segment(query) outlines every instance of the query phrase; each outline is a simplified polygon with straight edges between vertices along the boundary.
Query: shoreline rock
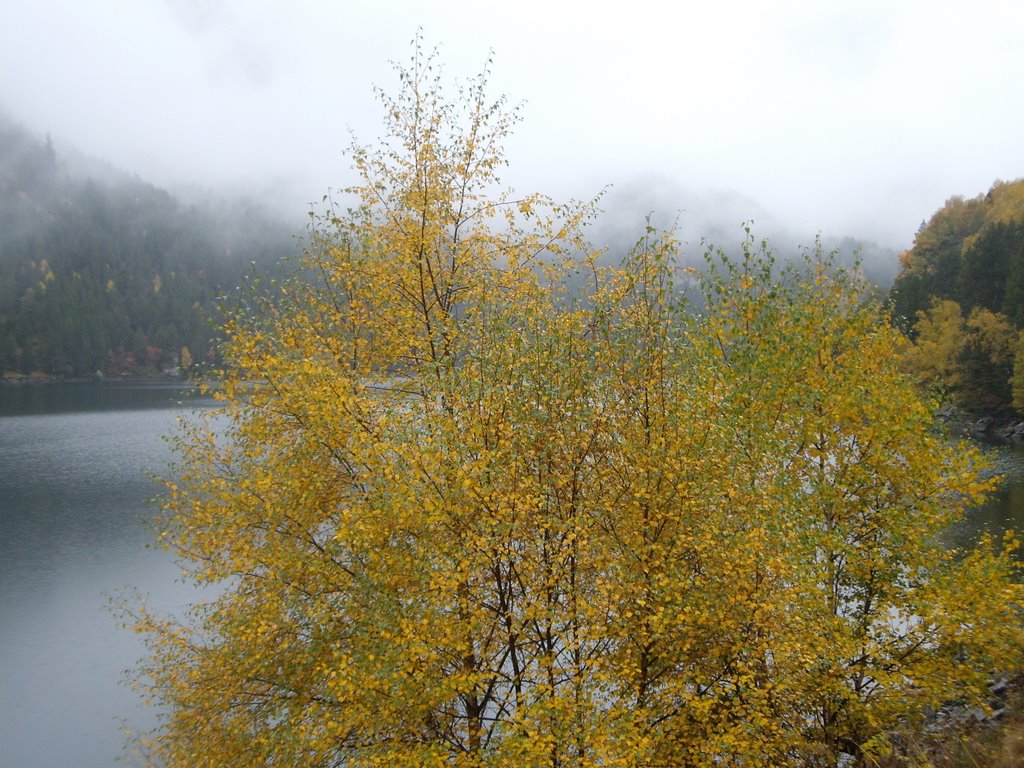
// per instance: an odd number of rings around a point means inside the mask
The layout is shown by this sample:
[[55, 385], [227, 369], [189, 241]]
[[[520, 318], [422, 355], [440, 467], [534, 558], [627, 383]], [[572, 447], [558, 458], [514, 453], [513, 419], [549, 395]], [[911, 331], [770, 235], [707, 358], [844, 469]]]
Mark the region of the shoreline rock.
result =
[[980, 415], [959, 410], [947, 406], [938, 411], [938, 418], [949, 430], [952, 434], [966, 436], [983, 442], [1016, 445], [1024, 445], [1024, 418], [1014, 414], [990, 414]]
[[969, 425], [968, 432], [971, 437], [991, 442], [997, 442], [1009, 444], [1024, 444], [1024, 421], [1018, 417], [1006, 418], [1000, 418], [993, 416], [984, 416]]

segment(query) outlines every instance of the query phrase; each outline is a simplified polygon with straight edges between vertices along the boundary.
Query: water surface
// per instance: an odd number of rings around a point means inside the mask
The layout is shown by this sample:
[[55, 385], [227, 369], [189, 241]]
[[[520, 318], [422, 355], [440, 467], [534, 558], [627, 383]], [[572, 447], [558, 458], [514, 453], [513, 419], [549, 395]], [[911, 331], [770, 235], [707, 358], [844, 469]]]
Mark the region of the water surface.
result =
[[178, 415], [186, 412], [180, 401], [203, 406], [180, 387], [107, 385], [49, 385], [0, 389], [0, 765], [48, 768], [109, 768], [123, 752], [122, 726], [148, 729], [154, 722], [154, 713], [140, 707], [136, 695], [121, 683], [124, 671], [143, 654], [138, 639], [119, 628], [118, 620], [108, 609], [109, 597], [135, 586], [156, 605], [171, 610], [188, 602], [193, 591], [176, 580], [177, 572], [168, 554], [150, 546], [152, 535], [147, 523], [155, 509], [148, 501], [160, 491], [149, 473], [164, 473], [171, 451], [162, 437], [174, 431]]

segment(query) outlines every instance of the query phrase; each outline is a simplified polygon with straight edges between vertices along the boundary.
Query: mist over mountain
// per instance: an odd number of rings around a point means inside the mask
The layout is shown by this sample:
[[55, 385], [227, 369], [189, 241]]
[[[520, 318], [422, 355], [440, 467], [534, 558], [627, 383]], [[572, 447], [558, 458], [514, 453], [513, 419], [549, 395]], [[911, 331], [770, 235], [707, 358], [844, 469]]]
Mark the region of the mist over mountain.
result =
[[814, 249], [818, 237], [825, 253], [835, 252], [836, 262], [848, 267], [858, 263], [867, 279], [883, 288], [891, 287], [899, 268], [897, 251], [851, 233], [838, 234], [818, 231], [801, 231], [783, 222], [764, 206], [750, 197], [726, 190], [693, 190], [664, 177], [648, 176], [609, 189], [601, 201], [603, 212], [592, 227], [591, 238], [596, 245], [607, 247], [612, 258], [629, 250], [643, 231], [643, 226], [648, 216], [652, 226], [659, 230], [675, 229], [683, 245], [683, 260], [686, 266], [702, 267], [707, 246], [713, 246], [732, 256], [738, 255], [747, 227], [755, 241], [767, 240], [780, 262], [799, 257], [807, 249]]
[[[103, 160], [35, 135], [0, 113], [0, 373], [10, 377], [41, 375], [68, 377], [154, 375], [181, 368], [182, 359], [197, 364], [215, 361], [217, 298], [234, 289], [252, 267], [265, 270], [299, 251], [305, 205], [286, 213], [262, 203], [257, 189], [247, 196], [219, 194], [199, 186], [173, 194]], [[647, 175], [607, 189], [598, 202], [602, 211], [590, 229], [590, 241], [613, 261], [630, 251], [649, 221], [656, 229], [675, 229], [683, 244], [683, 263], [700, 266], [709, 244], [736, 255], [745, 236], [745, 225], [756, 240], [766, 239], [782, 261], [813, 247], [819, 233], [795, 231], [750, 197], [723, 190], [694, 190], [661, 176]], [[891, 285], [899, 265], [894, 251], [852, 235], [840, 236], [821, 235], [823, 249], [837, 252], [839, 264], [860, 263], [865, 275], [884, 289]]]
[[0, 372], [8, 376], [48, 375], [65, 377], [153, 375], [180, 368], [181, 364], [214, 362], [217, 298], [237, 286], [248, 269], [270, 267], [296, 251], [295, 228], [285, 225], [276, 215], [251, 204], [225, 200], [193, 205], [99, 160], [56, 148], [50, 138], [32, 135], [9, 118], [0, 118]]

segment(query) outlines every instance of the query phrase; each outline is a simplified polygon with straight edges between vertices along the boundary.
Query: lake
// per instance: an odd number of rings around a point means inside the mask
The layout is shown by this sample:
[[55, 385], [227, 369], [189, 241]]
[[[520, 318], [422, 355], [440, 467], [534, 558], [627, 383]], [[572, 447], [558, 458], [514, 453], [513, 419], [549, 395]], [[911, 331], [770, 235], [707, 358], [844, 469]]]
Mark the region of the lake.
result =
[[147, 522], [155, 510], [148, 502], [159, 490], [148, 474], [165, 470], [171, 451], [161, 436], [173, 433], [178, 415], [211, 402], [193, 399], [181, 387], [149, 385], [81, 384], [0, 388], [0, 755], [0, 765], [48, 768], [108, 768], [122, 755], [124, 740], [120, 727], [149, 728], [156, 722], [153, 712], [139, 706], [136, 695], [122, 684], [124, 673], [142, 654], [141, 642], [131, 633], [120, 629], [118, 620], [108, 608], [109, 598], [136, 587], [155, 605], [170, 610], [184, 606], [194, 593], [176, 580], [178, 574], [169, 554], [150, 546], [153, 538]]
[[[136, 587], [156, 608], [171, 611], [184, 607], [195, 593], [181, 582], [170, 555], [151, 546], [154, 537], [147, 523], [156, 510], [147, 501], [160, 491], [147, 474], [162, 472], [172, 454], [162, 437], [173, 432], [179, 415], [212, 404], [172, 385], [103, 384], [43, 385], [0, 389], [0, 753], [3, 766], [50, 768], [108, 768], [120, 763], [124, 741], [121, 726], [143, 730], [155, 724], [155, 713], [140, 706], [135, 694], [123, 685], [124, 673], [144, 653], [138, 638], [120, 628], [118, 619], [108, 610], [108, 598]], [[1024, 450], [988, 447], [1000, 470], [1008, 474], [1003, 489], [957, 533], [969, 538], [984, 528], [997, 534], [1007, 527], [1024, 527]]]

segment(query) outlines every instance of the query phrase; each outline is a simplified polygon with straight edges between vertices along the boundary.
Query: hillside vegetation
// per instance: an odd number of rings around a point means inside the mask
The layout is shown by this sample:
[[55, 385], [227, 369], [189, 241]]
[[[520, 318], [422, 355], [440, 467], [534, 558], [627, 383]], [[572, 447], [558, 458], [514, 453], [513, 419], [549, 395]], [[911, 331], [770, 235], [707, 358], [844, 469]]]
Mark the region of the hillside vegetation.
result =
[[164, 190], [94, 163], [89, 172], [72, 172], [50, 142], [37, 139], [11, 123], [0, 120], [0, 371], [7, 379], [41, 375], [61, 377], [153, 375], [182, 365], [212, 361], [216, 297], [237, 286], [253, 262], [265, 269], [294, 248], [289, 231], [261, 210], [241, 205], [206, 208], [185, 205]]
[[1024, 327], [1024, 179], [1011, 182], [996, 182], [986, 194], [970, 199], [954, 196], [921, 227], [910, 250], [901, 255], [901, 269], [891, 293], [894, 313], [905, 322], [914, 344], [908, 354], [908, 365], [923, 381], [948, 395], [955, 403], [971, 411], [1024, 413], [1024, 359], [1021, 332]]

